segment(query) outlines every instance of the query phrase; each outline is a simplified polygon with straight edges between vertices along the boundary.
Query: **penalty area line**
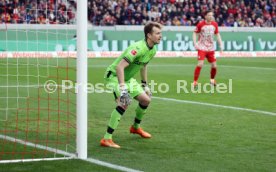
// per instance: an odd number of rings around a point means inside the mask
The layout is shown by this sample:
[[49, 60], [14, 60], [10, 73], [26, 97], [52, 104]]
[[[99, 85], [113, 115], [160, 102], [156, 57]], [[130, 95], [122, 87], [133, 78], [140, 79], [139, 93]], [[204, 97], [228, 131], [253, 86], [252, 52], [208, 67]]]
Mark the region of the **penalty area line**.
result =
[[106, 162], [102, 161], [92, 158], [86, 158], [88, 159], [84, 159], [84, 161], [95, 164], [106, 167], [114, 169], [125, 172], [143, 172], [138, 170], [137, 170], [122, 166], [113, 164]]
[[276, 113], [272, 112], [265, 111], [259, 110], [250, 109], [246, 108], [230, 106], [215, 104], [201, 102], [186, 100], [182, 100], [171, 98], [155, 97], [151, 97], [158, 100], [161, 100], [174, 102], [190, 104], [202, 105], [206, 106], [222, 108], [226, 109], [230, 109], [244, 111], [256, 113], [267, 115], [274, 116], [276, 116]]

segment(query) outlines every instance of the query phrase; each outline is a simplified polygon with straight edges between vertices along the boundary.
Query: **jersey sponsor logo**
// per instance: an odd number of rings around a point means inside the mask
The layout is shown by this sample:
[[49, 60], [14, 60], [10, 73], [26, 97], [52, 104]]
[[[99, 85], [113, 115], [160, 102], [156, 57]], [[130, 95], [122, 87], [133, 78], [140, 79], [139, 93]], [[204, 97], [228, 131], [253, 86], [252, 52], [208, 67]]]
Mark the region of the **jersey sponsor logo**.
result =
[[202, 33], [207, 36], [212, 35], [214, 35], [215, 29], [216, 28], [204, 28], [203, 30], [202, 28]]
[[135, 56], [137, 53], [137, 51], [135, 50], [131, 50], [130, 54], [131, 52], [131, 55]]

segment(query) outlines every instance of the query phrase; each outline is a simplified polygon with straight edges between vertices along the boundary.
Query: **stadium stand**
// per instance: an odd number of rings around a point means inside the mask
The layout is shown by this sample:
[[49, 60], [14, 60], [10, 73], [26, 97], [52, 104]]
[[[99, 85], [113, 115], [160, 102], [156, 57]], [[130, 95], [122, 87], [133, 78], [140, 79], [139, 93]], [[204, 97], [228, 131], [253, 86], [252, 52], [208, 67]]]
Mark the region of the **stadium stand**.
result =
[[43, 24], [62, 24], [75, 23], [76, 4], [75, 0], [0, 0], [0, 23], [12, 23]]
[[[88, 19], [93, 25], [102, 26], [125, 25], [140, 25], [144, 24], [148, 21], [156, 21], [167, 26], [193, 26], [203, 19], [203, 15], [206, 10], [213, 9], [215, 16], [215, 20], [218, 22], [219, 26], [232, 27], [276, 27], [276, 0], [210, 0], [88, 0]], [[0, 0], [0, 14], [2, 23], [28, 23], [32, 24], [39, 23], [43, 24], [70, 23], [75, 23], [76, 0]]]

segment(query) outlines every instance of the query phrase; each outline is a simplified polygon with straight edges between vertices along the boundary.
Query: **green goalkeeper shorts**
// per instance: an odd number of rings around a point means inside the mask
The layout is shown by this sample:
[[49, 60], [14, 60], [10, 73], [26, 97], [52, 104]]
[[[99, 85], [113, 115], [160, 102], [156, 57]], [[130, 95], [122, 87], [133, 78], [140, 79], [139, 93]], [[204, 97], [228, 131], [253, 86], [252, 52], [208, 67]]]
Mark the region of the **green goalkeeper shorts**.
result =
[[[143, 93], [144, 93], [144, 91], [142, 87], [137, 81], [136, 79], [132, 78], [127, 81], [125, 81], [126, 89], [127, 87], [128, 92], [132, 98], [133, 98]], [[117, 76], [111, 75], [109, 77], [105, 77], [106, 82], [107, 80], [107, 84], [106, 86], [108, 90], [112, 90], [114, 94], [115, 99], [116, 99], [121, 96], [120, 91], [120, 89]]]

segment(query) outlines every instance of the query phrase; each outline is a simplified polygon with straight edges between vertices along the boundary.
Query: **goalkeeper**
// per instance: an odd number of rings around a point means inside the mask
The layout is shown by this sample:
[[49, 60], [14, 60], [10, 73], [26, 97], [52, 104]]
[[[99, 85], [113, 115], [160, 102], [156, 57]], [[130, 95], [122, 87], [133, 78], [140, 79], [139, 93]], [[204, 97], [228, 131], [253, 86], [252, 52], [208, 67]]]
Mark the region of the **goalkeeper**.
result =
[[[108, 85], [112, 86], [115, 99], [117, 103], [117, 107], [113, 111], [111, 114], [106, 133], [100, 143], [101, 146], [117, 148], [120, 148], [120, 146], [114, 143], [112, 139], [112, 135], [114, 131], [117, 127], [121, 118], [125, 112], [128, 106], [130, 105], [132, 98], [136, 99], [139, 103], [135, 111], [136, 113], [133, 124], [130, 128], [130, 133], [137, 134], [144, 138], [151, 138], [151, 135], [143, 130], [140, 125], [142, 119], [146, 112], [151, 100], [151, 94], [150, 90], [147, 85], [147, 65], [156, 53], [156, 49], [155, 45], [160, 43], [162, 37], [161, 30], [161, 25], [154, 22], [150, 22], [145, 25], [144, 29], [145, 39], [136, 42], [131, 45], [123, 52], [121, 56], [114, 61], [107, 69], [105, 76]], [[132, 77], [140, 71], [141, 78], [141, 85], [138, 82]]]

